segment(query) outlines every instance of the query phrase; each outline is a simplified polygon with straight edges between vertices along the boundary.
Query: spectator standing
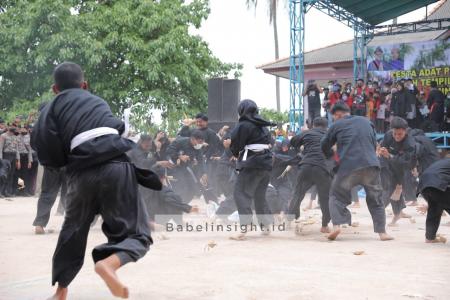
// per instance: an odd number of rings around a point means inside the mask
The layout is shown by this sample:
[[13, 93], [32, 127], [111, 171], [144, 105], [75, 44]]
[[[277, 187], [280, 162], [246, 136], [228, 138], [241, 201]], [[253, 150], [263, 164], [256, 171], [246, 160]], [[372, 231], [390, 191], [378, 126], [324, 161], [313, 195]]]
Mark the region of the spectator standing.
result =
[[385, 133], [385, 123], [387, 110], [387, 106], [384, 100], [382, 98], [377, 108], [376, 115], [376, 129], [377, 133], [381, 134]]
[[431, 113], [430, 117], [431, 121], [435, 123], [438, 127], [440, 131], [441, 130], [443, 126], [444, 116], [444, 109], [445, 97], [443, 93], [437, 88], [437, 83], [436, 81], [432, 81], [430, 85], [431, 89], [427, 99], [427, 104], [429, 109]]
[[305, 93], [307, 97], [308, 101], [308, 125], [311, 129], [313, 120], [317, 117], [320, 117], [321, 112], [320, 91], [316, 84], [314, 83], [310, 83], [312, 84], [309, 84]]
[[365, 86], [364, 81], [363, 79], [359, 79], [358, 78], [356, 87], [353, 89], [352, 93], [353, 103], [352, 108], [353, 115], [364, 116], [366, 115], [366, 100], [369, 94], [369, 89]]
[[394, 116], [400, 117], [404, 119], [407, 119], [407, 115], [411, 110], [411, 104], [409, 98], [410, 98], [409, 93], [406, 89], [405, 91], [404, 85], [402, 82], [398, 82], [396, 87], [396, 91], [393, 93], [391, 103], [391, 114]]
[[0, 193], [4, 196], [9, 197], [14, 196], [16, 184], [14, 184], [14, 176], [16, 169], [20, 169], [20, 156], [18, 151], [18, 147], [17, 136], [19, 134], [16, 127], [12, 125], [9, 128], [7, 132], [3, 133], [0, 137], [0, 159], [3, 159], [9, 161], [10, 166], [6, 181], [1, 189]]
[[[32, 152], [30, 144], [30, 136], [28, 133], [28, 129], [21, 125], [18, 129], [19, 135], [17, 135], [17, 148], [19, 153], [20, 159], [20, 168], [17, 168], [14, 176], [14, 180], [15, 190], [17, 191], [18, 186], [17, 182], [20, 177], [24, 182], [25, 186], [31, 186], [32, 184], [30, 178], [30, 170], [32, 166], [33, 160]], [[28, 194], [24, 195], [28, 197]]]

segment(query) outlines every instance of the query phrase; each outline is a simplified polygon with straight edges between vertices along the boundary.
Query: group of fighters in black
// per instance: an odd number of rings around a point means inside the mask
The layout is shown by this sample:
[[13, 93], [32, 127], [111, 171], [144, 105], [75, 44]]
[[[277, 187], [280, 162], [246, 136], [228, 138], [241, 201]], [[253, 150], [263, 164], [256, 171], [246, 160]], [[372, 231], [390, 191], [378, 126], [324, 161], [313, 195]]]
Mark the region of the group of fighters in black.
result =
[[[283, 215], [288, 222], [300, 218], [300, 205], [307, 191], [314, 185], [317, 189], [322, 216], [321, 230], [332, 241], [339, 235], [342, 225], [351, 223], [351, 213], [347, 208], [351, 201], [352, 190], [357, 186], [365, 189], [367, 206], [372, 217], [375, 231], [383, 241], [393, 239], [386, 231], [385, 207], [391, 203], [394, 214], [394, 224], [401, 216], [405, 201], [412, 194], [421, 193], [428, 202], [426, 242], [435, 242], [442, 212], [450, 209], [450, 159], [440, 159], [435, 146], [420, 132], [408, 130], [406, 120], [394, 118], [382, 142], [378, 143], [374, 127], [365, 117], [352, 116], [346, 104], [337, 103], [330, 109], [335, 122], [328, 129], [328, 121], [320, 116], [314, 120], [312, 128], [281, 142], [275, 142], [268, 128], [276, 125], [261, 118], [255, 101], [243, 99], [238, 106], [239, 122], [233, 129], [226, 128], [218, 134], [208, 128], [206, 115], [197, 115], [197, 129], [185, 126], [174, 141], [159, 133], [156, 137], [142, 136], [137, 146], [127, 138], [127, 127], [124, 122], [114, 117], [108, 105], [103, 99], [88, 92], [82, 69], [74, 63], [64, 63], [55, 68], [53, 89], [56, 96], [41, 112], [32, 135], [32, 144], [42, 165], [53, 173], [63, 169], [67, 187], [64, 221], [53, 258], [53, 284], [59, 283], [53, 299], [67, 299], [68, 286], [82, 267], [89, 229], [96, 216], [100, 214], [103, 220], [102, 230], [109, 240], [92, 251], [96, 271], [105, 282], [114, 296], [128, 298], [128, 288], [117, 278], [116, 271], [126, 263], [136, 261], [145, 255], [152, 243], [150, 227], [156, 223], [155, 215], [180, 215], [173, 221], [180, 222], [182, 212], [198, 212], [198, 207], [188, 204], [196, 196], [203, 195], [204, 201], [214, 203], [214, 212], [217, 216], [230, 214], [237, 210], [240, 225], [251, 225], [255, 214], [264, 234], [269, 234], [269, 225], [274, 223], [273, 214]], [[246, 232], [241, 232], [232, 239], [242, 240], [246, 238]], [[413, 175], [419, 176], [417, 190]], [[333, 228], [328, 228], [331, 220]]]

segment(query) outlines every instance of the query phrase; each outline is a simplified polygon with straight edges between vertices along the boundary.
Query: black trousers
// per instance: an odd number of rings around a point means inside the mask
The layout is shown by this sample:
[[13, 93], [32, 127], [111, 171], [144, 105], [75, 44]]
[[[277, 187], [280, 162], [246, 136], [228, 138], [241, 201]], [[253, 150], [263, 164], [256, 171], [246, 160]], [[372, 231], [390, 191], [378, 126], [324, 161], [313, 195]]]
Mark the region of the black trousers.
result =
[[234, 191], [234, 198], [238, 211], [241, 225], [247, 225], [252, 223], [253, 216], [252, 203], [254, 203], [255, 210], [259, 223], [266, 225], [273, 224], [273, 218], [266, 199], [266, 192], [270, 179], [270, 171], [262, 169], [254, 169], [244, 168], [238, 173]]
[[315, 185], [317, 189], [318, 197], [322, 214], [322, 226], [326, 227], [331, 220], [329, 208], [329, 195], [331, 183], [331, 177], [329, 173], [321, 167], [307, 164], [304, 164], [299, 166], [299, 171], [297, 183], [294, 196], [289, 206], [289, 214], [294, 215], [297, 220], [300, 216], [300, 206], [308, 190]]
[[[293, 193], [293, 189], [291, 185], [291, 184], [287, 178], [282, 179], [284, 180], [280, 180], [276, 183], [272, 183], [273, 186], [277, 193], [275, 201], [269, 202], [269, 206], [272, 212], [278, 214], [282, 212], [287, 213], [288, 213], [288, 210], [289, 204], [292, 198]], [[267, 198], [267, 193], [266, 195], [266, 200]]]
[[426, 222], [426, 239], [430, 240], [434, 240], [440, 224], [442, 214], [445, 209], [450, 215], [450, 186], [446, 191], [442, 191], [431, 187], [422, 191], [422, 194], [428, 203], [428, 208]]
[[97, 214], [101, 215], [103, 220], [102, 229], [107, 238], [107, 242], [94, 248], [92, 254], [95, 263], [113, 254], [119, 257], [122, 265], [137, 260], [145, 255], [152, 243], [145, 204], [139, 196], [138, 186], [134, 168], [132, 164], [127, 162], [109, 162], [104, 164], [68, 175], [67, 207], [64, 221], [53, 258], [52, 284], [58, 283], [66, 288], [74, 278], [83, 265], [88, 233], [92, 222]]
[[233, 195], [229, 195], [231, 196], [226, 197], [224, 201], [220, 202], [219, 206], [216, 212], [216, 215], [225, 217], [231, 214], [237, 210], [236, 203], [234, 200]]
[[2, 191], [0, 191], [3, 195], [7, 196], [11, 195], [12, 196], [16, 194], [17, 188], [17, 180], [15, 184], [14, 180], [16, 169], [16, 155], [15, 153], [7, 152], [3, 152], [3, 159], [9, 161], [10, 163], [10, 168], [7, 177], [6, 181], [4, 183]]
[[37, 161], [33, 161], [31, 165], [31, 168], [28, 168], [28, 156], [26, 153], [25, 155], [21, 154], [21, 171], [18, 176], [24, 180], [25, 187], [24, 192], [28, 195], [33, 195], [35, 194], [36, 184], [36, 180], [39, 163]]
[[[30, 174], [30, 170], [28, 167], [28, 154], [26, 153], [20, 153], [20, 161], [21, 167], [19, 171], [17, 168], [14, 174], [14, 180], [13, 178], [14, 184], [14, 191], [15, 189], [17, 194], [19, 186], [18, 183], [18, 179], [21, 178], [24, 182], [25, 187], [27, 184], [27, 179], [30, 177], [29, 172]], [[25, 189], [20, 192], [25, 192]]]
[[[406, 208], [405, 201], [405, 192], [407, 187], [404, 184], [404, 176], [406, 171], [402, 170], [394, 170], [391, 168], [382, 168], [381, 172], [382, 180], [382, 186], [383, 188], [382, 197], [385, 207], [391, 204], [394, 215], [397, 216], [401, 214], [402, 209]], [[391, 199], [391, 197], [395, 190], [397, 185], [402, 185], [403, 189], [400, 199], [395, 201]]]
[[346, 176], [342, 176], [336, 175], [332, 182], [330, 193], [330, 204], [329, 202], [331, 218], [334, 225], [348, 224], [351, 225], [351, 213], [346, 207], [351, 204], [351, 192], [352, 188], [358, 185], [363, 186], [366, 192], [366, 200], [369, 211], [372, 217], [375, 233], [384, 233], [385, 231], [386, 220], [385, 209], [382, 199], [382, 191], [380, 175], [380, 169], [377, 167], [368, 167], [357, 170]]
[[[44, 171], [42, 180], [41, 193], [38, 200], [37, 205], [37, 213], [34, 221], [32, 226], [40, 226], [45, 227], [48, 223], [50, 217], [50, 213], [58, 194], [59, 190], [61, 189], [60, 205], [62, 208], [62, 212], [64, 212], [65, 203], [66, 197], [66, 182], [64, 172], [57, 169], [45, 168], [44, 167]], [[61, 212], [58, 206], [58, 212], [62, 213]]]
[[313, 125], [313, 123], [314, 119], [321, 116], [321, 107], [317, 107], [315, 108], [310, 108], [308, 111], [308, 125], [310, 129]]
[[410, 170], [409, 170], [405, 172], [403, 183], [403, 193], [405, 201], [416, 201], [417, 199], [416, 195], [417, 187], [417, 181]]
[[172, 183], [175, 192], [182, 197], [184, 203], [190, 203], [195, 196], [200, 194], [198, 186], [198, 182], [196, 182], [197, 178], [194, 178], [192, 174], [184, 167], [177, 167], [174, 171], [174, 176], [176, 181]]

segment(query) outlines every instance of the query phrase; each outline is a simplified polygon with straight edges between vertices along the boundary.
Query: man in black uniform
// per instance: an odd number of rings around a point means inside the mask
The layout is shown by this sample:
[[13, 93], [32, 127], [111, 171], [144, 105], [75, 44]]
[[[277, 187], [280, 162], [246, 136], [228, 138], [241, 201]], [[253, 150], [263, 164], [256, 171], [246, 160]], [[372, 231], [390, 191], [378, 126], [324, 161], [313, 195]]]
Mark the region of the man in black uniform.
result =
[[[403, 216], [402, 210], [406, 207], [405, 202], [405, 192], [403, 188], [405, 181], [409, 179], [407, 176], [411, 176], [413, 169], [417, 166], [418, 149], [417, 145], [413, 137], [409, 136], [407, 132], [408, 125], [407, 121], [399, 117], [394, 117], [391, 121], [391, 130], [386, 133], [379, 149], [380, 158], [383, 168], [382, 176], [384, 177], [383, 195], [383, 199], [386, 206], [390, 203], [393, 209], [394, 217], [390, 224], [393, 225]], [[407, 214], [405, 217], [409, 217]]]
[[45, 234], [45, 228], [49, 222], [50, 214], [52, 208], [56, 200], [59, 191], [61, 191], [58, 209], [58, 213], [63, 214], [66, 206], [66, 198], [67, 188], [64, 171], [61, 169], [44, 167], [44, 171], [42, 179], [41, 192], [37, 204], [37, 211], [36, 216], [33, 222], [33, 226], [35, 226], [35, 234]]
[[337, 144], [337, 152], [339, 159], [339, 163], [337, 171], [332, 182], [330, 193], [330, 213], [334, 227], [328, 238], [334, 241], [340, 232], [340, 225], [345, 224], [351, 225], [351, 213], [346, 207], [351, 204], [351, 189], [355, 186], [359, 185], [363, 186], [366, 192], [366, 200], [374, 225], [374, 231], [379, 234], [381, 240], [389, 240], [394, 239], [386, 233], [385, 227], [386, 223], [386, 218], [384, 206], [381, 195], [382, 191], [380, 177], [380, 165], [376, 153], [377, 146], [375, 129], [372, 123], [364, 117], [358, 116], [351, 116], [349, 107], [346, 104], [336, 103], [331, 110], [335, 122], [330, 128], [322, 140], [321, 147], [325, 155], [329, 155], [333, 146]]
[[228, 132], [223, 138], [223, 142], [224, 149], [223, 153], [218, 162], [219, 166], [216, 173], [217, 181], [221, 183], [220, 185], [219, 194], [224, 194], [225, 200], [220, 203], [218, 208], [215, 214], [220, 217], [223, 216], [227, 216], [236, 211], [236, 204], [233, 197], [233, 193], [236, 180], [237, 176], [236, 169], [236, 159], [233, 155], [230, 149], [231, 142], [231, 138]]
[[405, 181], [405, 189], [407, 190], [406, 197], [405, 201], [412, 200], [406, 203], [407, 206], [418, 206], [417, 199], [415, 192], [417, 189], [417, 175], [421, 175], [430, 165], [437, 161], [441, 159], [440, 154], [437, 148], [435, 143], [429, 138], [425, 134], [422, 129], [408, 129], [408, 135], [413, 137], [416, 143], [418, 149], [417, 158], [417, 167], [413, 174], [407, 174], [408, 176]]
[[450, 159], [444, 159], [436, 162], [429, 166], [420, 177], [419, 181], [418, 192], [422, 194], [428, 204], [426, 223], [426, 242], [428, 243], [439, 242], [440, 240], [436, 238], [436, 234], [439, 227], [442, 214], [444, 210], [450, 213]]
[[296, 181], [290, 174], [296, 173], [291, 169], [299, 163], [299, 158], [296, 154], [295, 150], [290, 147], [290, 142], [288, 139], [284, 139], [281, 143], [277, 142], [273, 150], [273, 162], [270, 183], [276, 191], [277, 196], [272, 198], [276, 201], [269, 201], [269, 206], [273, 214], [280, 214], [281, 219], [288, 211], [289, 204], [293, 195], [293, 191]]
[[[223, 149], [221, 145], [220, 140], [216, 132], [208, 127], [208, 117], [203, 113], [198, 113], [195, 117], [196, 130], [200, 130], [203, 133], [204, 139], [203, 153], [208, 160], [212, 156], [216, 155], [220, 155]], [[191, 129], [189, 126], [185, 125], [181, 129], [178, 134], [178, 136], [183, 137], [190, 137], [192, 133], [195, 129]]]
[[[304, 131], [291, 139], [291, 144], [294, 148], [299, 149], [303, 146], [302, 158], [299, 164], [299, 169], [297, 183], [294, 196], [290, 204], [289, 211], [289, 215], [294, 215], [297, 220], [300, 216], [300, 205], [306, 193], [314, 184], [317, 188], [320, 206], [322, 213], [322, 226], [320, 231], [323, 233], [329, 233], [328, 223], [331, 219], [329, 209], [329, 194], [331, 182], [330, 165], [326, 163], [327, 159], [321, 150], [321, 140], [327, 132], [328, 122], [326, 118], [319, 117], [313, 120], [313, 129]], [[332, 153], [328, 153], [328, 157], [332, 156]]]
[[[208, 177], [208, 193], [212, 199], [209, 199], [216, 201], [220, 187], [220, 182], [217, 182], [215, 174], [217, 170], [218, 166], [217, 160], [221, 155], [223, 151], [223, 147], [221, 143], [220, 139], [215, 131], [208, 127], [208, 123], [209, 119], [207, 115], [203, 113], [198, 113], [195, 117], [195, 121], [196, 129], [201, 131], [204, 137], [204, 143], [202, 147], [202, 151], [204, 156], [205, 162], [205, 167], [206, 173]], [[184, 125], [179, 132], [177, 136], [186, 137], [190, 137], [192, 133], [195, 129], [190, 128], [191, 122], [194, 120], [184, 120]]]
[[100, 214], [104, 222], [102, 228], [108, 239], [108, 243], [95, 247], [92, 253], [95, 264], [95, 269], [116, 297], [128, 298], [128, 290], [119, 280], [116, 274], [117, 269], [129, 262], [135, 261], [144, 256], [152, 242], [148, 225], [148, 218], [144, 204], [138, 195], [138, 182], [152, 188], [161, 189], [162, 184], [153, 172], [136, 169], [128, 160], [125, 153], [133, 147], [133, 142], [120, 136], [125, 132], [125, 124], [114, 117], [107, 103], [102, 99], [88, 92], [81, 67], [73, 63], [63, 63], [55, 68], [53, 91], [57, 94], [53, 101], [44, 108], [37, 122], [32, 138], [40, 161], [44, 166], [57, 168], [66, 167], [68, 179], [67, 207], [64, 221], [53, 258], [52, 284], [58, 283], [58, 287], [52, 299], [63, 300], [67, 298], [67, 288], [81, 268], [83, 264], [89, 229], [96, 214]]
[[430, 82], [431, 90], [428, 96], [427, 103], [428, 107], [430, 110], [430, 118], [432, 122], [434, 122], [438, 130], [442, 130], [444, 124], [445, 106], [445, 95], [438, 89], [436, 81]]
[[420, 175], [431, 165], [435, 162], [441, 159], [440, 155], [435, 143], [429, 138], [425, 134], [422, 129], [408, 129], [408, 135], [414, 137], [415, 142], [420, 146], [420, 150], [418, 153], [418, 168], [417, 170]]
[[166, 223], [172, 219], [176, 224], [181, 224], [183, 220], [182, 217], [184, 213], [198, 212], [198, 207], [189, 205], [189, 204], [183, 202], [181, 197], [173, 191], [173, 189], [167, 184], [165, 168], [158, 166], [154, 166], [153, 170], [159, 177], [163, 185], [162, 190], [158, 191], [139, 186], [142, 198], [146, 204], [149, 217], [149, 220], [151, 229], [155, 229], [157, 224], [167, 226]]
[[[266, 127], [276, 125], [261, 118], [258, 113], [258, 107], [254, 101], [247, 99], [241, 101], [238, 106], [239, 122], [233, 130], [231, 134], [231, 144], [230, 149], [234, 156], [238, 157], [237, 168], [240, 171], [236, 181], [234, 192], [234, 197], [238, 210], [241, 226], [251, 224], [253, 216], [252, 207], [252, 203], [254, 203], [255, 211], [258, 218], [261, 228], [267, 230], [267, 226], [273, 223], [270, 209], [266, 200], [266, 190], [270, 180], [270, 172], [272, 168], [271, 137], [270, 133]], [[240, 240], [245, 238], [245, 234], [241, 233], [231, 238]]]
[[[175, 165], [174, 170], [174, 176], [176, 180], [174, 183], [174, 189], [176, 193], [180, 195], [185, 203], [189, 203], [193, 198], [196, 195], [200, 194], [200, 190], [205, 190], [203, 189], [207, 184], [207, 178], [205, 163], [203, 157], [202, 149], [204, 141], [204, 133], [197, 129], [192, 131], [190, 137], [179, 137], [170, 144], [167, 150], [168, 161]], [[204, 197], [207, 202], [215, 199], [208, 199], [208, 194], [204, 192]]]

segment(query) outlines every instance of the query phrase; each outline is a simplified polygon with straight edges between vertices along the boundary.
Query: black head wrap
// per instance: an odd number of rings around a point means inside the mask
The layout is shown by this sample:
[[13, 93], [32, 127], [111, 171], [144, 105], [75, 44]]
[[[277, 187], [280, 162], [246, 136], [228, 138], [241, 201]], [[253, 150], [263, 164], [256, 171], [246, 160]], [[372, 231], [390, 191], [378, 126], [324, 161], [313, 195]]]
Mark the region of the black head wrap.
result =
[[256, 125], [261, 127], [270, 126], [268, 127], [276, 126], [276, 124], [265, 120], [258, 114], [259, 112], [257, 105], [254, 101], [249, 99], [245, 99], [240, 102], [238, 106], [239, 121], [247, 120]]

